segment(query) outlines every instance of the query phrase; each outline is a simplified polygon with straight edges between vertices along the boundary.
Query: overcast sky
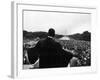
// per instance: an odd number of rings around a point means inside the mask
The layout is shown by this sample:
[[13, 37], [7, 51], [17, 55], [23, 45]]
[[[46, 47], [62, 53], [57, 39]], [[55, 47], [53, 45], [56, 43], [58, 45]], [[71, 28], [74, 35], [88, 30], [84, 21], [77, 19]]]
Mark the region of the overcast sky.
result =
[[91, 32], [91, 16], [90, 14], [86, 14], [72, 13], [65, 13], [49, 12], [40, 12], [36, 11], [38, 12], [34, 11], [24, 11], [24, 30], [30, 31], [32, 32], [41, 31], [45, 31], [47, 32], [49, 28], [54, 28], [57, 34], [61, 34], [66, 35], [77, 33], [82, 33], [83, 31], [87, 31]]

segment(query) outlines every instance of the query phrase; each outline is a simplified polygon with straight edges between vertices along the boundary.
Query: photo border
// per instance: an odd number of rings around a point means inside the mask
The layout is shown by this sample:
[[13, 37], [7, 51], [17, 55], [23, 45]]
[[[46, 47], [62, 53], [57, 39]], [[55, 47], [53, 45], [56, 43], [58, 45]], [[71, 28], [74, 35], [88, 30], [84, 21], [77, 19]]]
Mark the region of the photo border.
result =
[[[11, 64], [12, 62], [11, 67], [11, 75], [13, 78], [24, 77], [34, 77], [38, 76], [37, 77], [46, 75], [50, 76], [51, 75], [59, 75], [63, 74], [67, 75], [65, 74], [80, 73], [87, 73], [96, 72], [96, 68], [97, 70], [96, 65], [97, 65], [96, 62], [96, 55], [93, 45], [95, 45], [93, 41], [91, 43], [91, 55], [92, 53], [91, 57], [92, 56], [91, 60], [92, 58], [91, 63], [92, 61], [91, 65], [92, 63], [91, 67], [82, 67], [78, 68], [80, 67], [69, 68], [65, 69], [67, 68], [62, 68], [46, 69], [40, 69], [30, 70], [26, 70], [26, 71], [22, 69], [22, 56], [18, 55], [23, 52], [21, 50], [20, 52], [20, 47], [22, 50], [23, 46], [21, 45], [20, 44], [20, 43], [23, 44], [23, 32], [22, 33], [23, 27], [23, 10], [33, 10], [32, 8], [32, 6], [42, 9], [41, 7], [43, 7], [43, 9], [47, 7], [49, 7], [49, 9], [50, 9], [54, 12], [62, 12], [62, 10], [64, 10], [68, 9], [67, 11], [71, 12], [70, 11], [70, 9], [72, 14], [72, 12], [77, 13], [75, 12], [84, 14], [85, 12], [89, 14], [91, 14], [92, 18], [92, 33], [94, 33], [94, 31], [93, 27], [96, 27], [96, 8], [78, 7], [68, 6], [64, 6], [48, 5], [34, 4], [20, 3], [16, 2], [12, 2], [11, 8], [12, 10], [11, 9], [12, 19], [11, 17], [12, 21], [11, 19], [12, 31], [11, 29], [12, 33], [12, 51], [11, 58], [12, 58], [11, 62], [12, 60]], [[93, 36], [92, 39], [92, 41], [94, 37], [95, 39], [95, 37], [96, 36], [92, 35]], [[36, 10], [39, 11], [39, 10], [34, 8], [35, 10], [36, 12]], [[47, 8], [46, 11], [49, 11]], [[25, 8], [28, 7], [28, 9]], [[95, 55], [93, 54], [94, 52], [95, 54]], [[45, 73], [48, 72], [48, 74]], [[57, 9], [58, 11], [55, 10]], [[24, 9], [23, 7], [24, 5]], [[30, 5], [31, 7], [29, 7]], [[60, 11], [59, 9], [60, 7]], [[20, 35], [21, 33], [22, 35]]]

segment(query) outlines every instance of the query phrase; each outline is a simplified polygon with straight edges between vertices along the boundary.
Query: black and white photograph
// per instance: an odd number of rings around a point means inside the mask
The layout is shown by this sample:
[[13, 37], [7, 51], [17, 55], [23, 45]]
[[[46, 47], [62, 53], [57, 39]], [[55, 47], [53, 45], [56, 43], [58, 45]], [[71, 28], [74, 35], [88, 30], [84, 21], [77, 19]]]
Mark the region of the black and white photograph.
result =
[[74, 12], [55, 11], [43, 10], [23, 10], [23, 16], [22, 14], [23, 20], [23, 31], [22, 29], [23, 35], [23, 59], [23, 68], [24, 70], [31, 69], [43, 69], [52, 68], [56, 68], [81, 67], [90, 67], [91, 65], [91, 15], [90, 13]]

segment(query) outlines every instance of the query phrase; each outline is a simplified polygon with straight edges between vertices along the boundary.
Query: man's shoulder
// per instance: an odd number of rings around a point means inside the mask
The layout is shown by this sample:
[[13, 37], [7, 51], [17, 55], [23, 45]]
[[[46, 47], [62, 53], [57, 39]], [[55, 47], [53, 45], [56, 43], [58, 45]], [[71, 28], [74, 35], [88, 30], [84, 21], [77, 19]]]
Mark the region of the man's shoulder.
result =
[[53, 39], [47, 38], [43, 38], [45, 39], [42, 39], [39, 41], [38, 42], [39, 45], [43, 45], [47, 43], [47, 44], [51, 44], [52, 45], [61, 47], [61, 44], [57, 41]]
[[61, 46], [61, 45], [59, 41], [55, 39], [54, 42], [55, 40], [56, 45]]
[[42, 38], [44, 39], [40, 39], [38, 42], [38, 43], [42, 43], [45, 42], [46, 38]]
[[47, 38], [42, 38], [44, 39], [40, 39], [37, 43], [37, 45], [41, 45], [44, 44], [44, 43], [46, 39]]

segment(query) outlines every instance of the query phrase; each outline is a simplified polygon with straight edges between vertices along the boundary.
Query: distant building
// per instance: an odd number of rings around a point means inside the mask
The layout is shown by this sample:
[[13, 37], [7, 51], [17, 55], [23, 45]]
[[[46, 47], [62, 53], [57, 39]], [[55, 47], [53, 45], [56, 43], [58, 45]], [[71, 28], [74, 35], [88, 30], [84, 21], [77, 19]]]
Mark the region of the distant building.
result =
[[58, 40], [70, 40], [70, 38], [66, 36], [63, 37]]

